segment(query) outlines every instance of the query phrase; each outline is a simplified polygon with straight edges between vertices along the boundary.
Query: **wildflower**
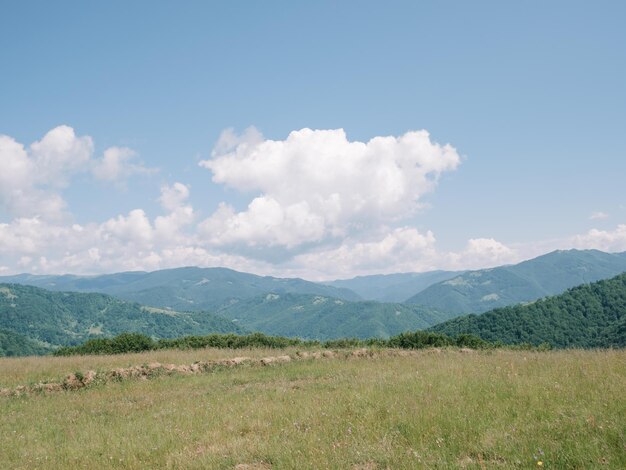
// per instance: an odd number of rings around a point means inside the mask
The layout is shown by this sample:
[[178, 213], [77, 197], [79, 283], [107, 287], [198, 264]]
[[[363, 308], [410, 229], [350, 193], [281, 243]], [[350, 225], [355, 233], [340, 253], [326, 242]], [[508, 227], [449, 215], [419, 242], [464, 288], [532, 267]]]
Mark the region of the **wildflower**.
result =
[[538, 462], [537, 460], [537, 466], [542, 467], [543, 465], [543, 461], [539, 460]]

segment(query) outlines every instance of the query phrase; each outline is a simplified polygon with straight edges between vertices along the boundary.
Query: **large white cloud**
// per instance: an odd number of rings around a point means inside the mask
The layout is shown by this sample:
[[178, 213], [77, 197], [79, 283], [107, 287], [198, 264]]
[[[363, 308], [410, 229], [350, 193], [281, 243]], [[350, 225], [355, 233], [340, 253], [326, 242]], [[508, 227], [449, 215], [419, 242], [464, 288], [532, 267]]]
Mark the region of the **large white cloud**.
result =
[[258, 131], [250, 129], [238, 137], [231, 130], [223, 133], [210, 159], [201, 161], [200, 165], [213, 171], [213, 181], [246, 192], [256, 193], [246, 209], [239, 212], [227, 204], [222, 204], [219, 210], [201, 225], [215, 246], [242, 245], [259, 248], [280, 246], [292, 251], [297, 246], [356, 236], [378, 229], [380, 225], [400, 221], [414, 214], [420, 207], [419, 199], [426, 193], [433, 190], [441, 174], [456, 169], [461, 159], [453, 147], [432, 142], [427, 131], [409, 132], [399, 137], [376, 137], [367, 142], [349, 141], [343, 130], [294, 130], [284, 141], [264, 140]]

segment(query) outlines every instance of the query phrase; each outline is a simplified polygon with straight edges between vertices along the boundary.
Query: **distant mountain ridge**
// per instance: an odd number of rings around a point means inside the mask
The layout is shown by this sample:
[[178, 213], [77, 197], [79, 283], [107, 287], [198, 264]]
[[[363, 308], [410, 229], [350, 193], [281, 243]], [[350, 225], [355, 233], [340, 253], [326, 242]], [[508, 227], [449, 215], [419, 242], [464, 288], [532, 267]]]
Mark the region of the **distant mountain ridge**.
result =
[[447, 312], [455, 316], [470, 313], [480, 313], [496, 308], [535, 300], [546, 296], [558, 294], [569, 288], [582, 284], [612, 277], [626, 271], [626, 253], [606, 253], [596, 250], [571, 250], [567, 251], [557, 251], [514, 265], [467, 272], [452, 278], [430, 286], [407, 300], [407, 303], [423, 305]]
[[57, 291], [96, 292], [112, 295], [125, 300], [138, 302], [145, 305], [188, 311], [215, 310], [235, 302], [271, 292], [280, 293], [298, 293], [330, 296], [346, 300], [360, 300], [359, 296], [350, 290], [315, 283], [296, 278], [278, 278], [244, 273], [225, 268], [209, 268], [185, 267], [148, 272], [129, 272], [92, 276], [60, 275], [34, 275], [26, 274], [0, 277], [0, 282], [20, 283]]
[[233, 304], [270, 293], [283, 294], [287, 293], [317, 295], [351, 301], [372, 300], [383, 302], [401, 302], [426, 306], [453, 316], [469, 313], [479, 313], [495, 308], [535, 300], [544, 296], [557, 294], [578, 284], [609, 278], [626, 270], [626, 253], [611, 254], [595, 250], [554, 252], [515, 265], [463, 272], [440, 271], [363, 276], [350, 279], [316, 283], [297, 278], [278, 278], [239, 272], [225, 268], [206, 268], [190, 267], [169, 269], [150, 272], [127, 272], [93, 276], [59, 275], [37, 275], [25, 274], [0, 277], [0, 281], [32, 285], [50, 290], [105, 293], [126, 300], [157, 307], [185, 311], [219, 310]]
[[401, 273], [381, 275], [358, 276], [351, 279], [338, 280], [323, 282], [324, 284], [339, 288], [344, 288], [349, 289], [356, 293], [364, 300], [373, 300], [383, 302], [403, 302], [430, 286], [457, 276], [466, 271], [439, 271], [441, 270], [418, 273]]
[[376, 337], [386, 338], [408, 330], [424, 329], [450, 317], [445, 314], [422, 306], [368, 301], [351, 302], [335, 298], [305, 294], [283, 294], [269, 293], [263, 296], [242, 301], [218, 311], [219, 315], [229, 318], [248, 330], [262, 332], [266, 334], [324, 340], [349, 337], [366, 338]]
[[[125, 332], [136, 332], [160, 338], [177, 337], [183, 335], [195, 335], [213, 333], [240, 333], [245, 331], [225, 318], [206, 312], [181, 312], [144, 306], [137, 303], [121, 300], [105, 294], [93, 293], [55, 292], [36, 287], [16, 284], [0, 284], [0, 328], [35, 342], [26, 346], [31, 347], [37, 344], [50, 349], [60, 346], [75, 345], [91, 338], [112, 336]], [[13, 336], [6, 341], [20, 342], [21, 338]]]
[[431, 331], [453, 335], [464, 333], [474, 334], [488, 341], [500, 341], [510, 344], [528, 343], [536, 345], [546, 342], [561, 348], [626, 347], [626, 272], [613, 278], [575, 287], [559, 295], [542, 299], [527, 305], [520, 305], [496, 309], [479, 315], [471, 314], [466, 316], [458, 317], [430, 328]]

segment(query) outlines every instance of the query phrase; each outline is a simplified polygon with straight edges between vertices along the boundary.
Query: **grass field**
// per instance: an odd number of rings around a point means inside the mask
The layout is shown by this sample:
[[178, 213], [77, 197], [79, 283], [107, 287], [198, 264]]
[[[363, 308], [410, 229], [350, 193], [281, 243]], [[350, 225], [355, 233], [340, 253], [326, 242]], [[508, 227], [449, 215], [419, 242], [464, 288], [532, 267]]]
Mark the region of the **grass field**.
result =
[[[270, 366], [246, 365], [205, 374], [165, 376], [149, 380], [113, 382], [76, 391], [0, 398], [0, 468], [237, 468], [241, 469], [320, 468], [344, 469], [427, 468], [626, 468], [626, 351], [560, 351], [552, 352], [498, 351], [465, 353], [454, 350], [423, 351], [407, 357], [384, 354], [371, 358], [344, 358], [305, 360]], [[159, 361], [180, 364], [224, 357], [277, 355], [285, 351], [163, 351], [125, 356], [0, 359], [0, 388], [58, 378], [75, 370], [102, 369]]]

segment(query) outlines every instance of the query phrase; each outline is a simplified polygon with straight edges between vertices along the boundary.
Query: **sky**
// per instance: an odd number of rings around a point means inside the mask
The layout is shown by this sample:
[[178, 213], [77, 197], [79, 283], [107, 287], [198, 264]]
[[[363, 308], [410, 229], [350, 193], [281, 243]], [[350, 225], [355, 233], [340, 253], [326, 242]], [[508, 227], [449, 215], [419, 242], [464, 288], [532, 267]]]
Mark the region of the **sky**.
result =
[[557, 249], [599, 249], [611, 252], [626, 251], [626, 6], [625, 2], [533, 1], [246, 2], [162, 1], [27, 1], [2, 3], [0, 26], [0, 275], [26, 272], [91, 274], [188, 266], [221, 266], [260, 274], [321, 280], [377, 273], [418, 272], [440, 269], [474, 269], [518, 262]]

